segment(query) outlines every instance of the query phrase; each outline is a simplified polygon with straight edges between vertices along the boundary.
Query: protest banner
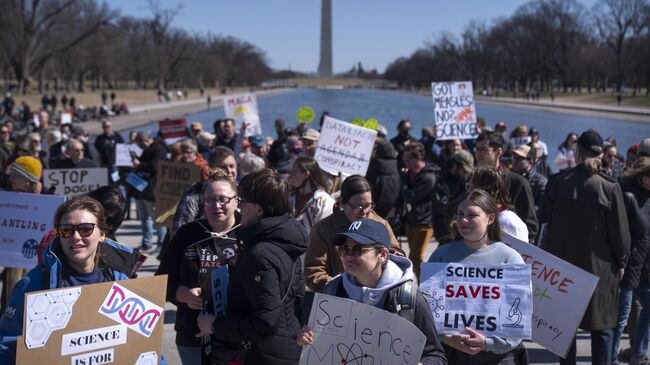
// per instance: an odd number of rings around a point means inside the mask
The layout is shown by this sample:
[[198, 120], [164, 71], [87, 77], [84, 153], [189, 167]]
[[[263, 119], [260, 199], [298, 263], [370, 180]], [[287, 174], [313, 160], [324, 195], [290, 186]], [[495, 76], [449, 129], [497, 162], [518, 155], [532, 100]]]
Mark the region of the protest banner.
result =
[[117, 364], [158, 364], [161, 352], [163, 331], [165, 298], [167, 276], [153, 276], [152, 277], [41, 291], [26, 294], [23, 331], [22, 336], [17, 338], [17, 364], [54, 364], [79, 365], [112, 363]]
[[243, 123], [248, 123], [245, 133], [245, 137], [262, 134], [262, 130], [259, 115], [259, 110], [257, 104], [256, 95], [252, 93], [245, 93], [247, 94], [230, 95], [223, 98], [224, 109], [226, 118], [230, 118], [234, 120], [236, 130], [239, 131]]
[[377, 134], [376, 130], [372, 130], [326, 116], [322, 127], [317, 149], [314, 157], [321, 169], [331, 174], [336, 175], [340, 174], [346, 177], [357, 174], [364, 176], [366, 174]]
[[61, 116], [61, 124], [71, 124], [72, 122], [72, 114], [70, 113], [62, 113]]
[[573, 342], [574, 337], [599, 279], [595, 276], [533, 245], [519, 240], [505, 233], [502, 241], [519, 252], [526, 264], [530, 265], [533, 291], [532, 339], [558, 356], [565, 357]]
[[314, 298], [309, 317], [308, 326], [314, 334], [314, 341], [310, 345], [303, 347], [299, 364], [304, 365], [322, 364], [327, 365], [354, 364], [418, 364], [426, 341], [424, 334], [411, 322], [393, 313], [352, 300], [316, 293]]
[[465, 327], [471, 327], [486, 336], [529, 339], [531, 335], [532, 295], [530, 272], [530, 266], [510, 264], [495, 265], [468, 263], [439, 263], [423, 263], [421, 267], [422, 279], [420, 288], [431, 308], [438, 332], [444, 334], [455, 334], [464, 332]]
[[464, 81], [462, 82], [433, 82], [432, 87], [435, 121], [435, 132], [437, 140], [462, 139], [473, 139], [477, 137], [475, 104], [473, 97], [473, 89], [471, 81]]
[[[188, 189], [201, 180], [201, 171], [199, 167], [193, 164], [180, 162], [168, 161], [158, 161], [157, 165], [156, 202], [155, 200], [156, 210], [156, 219], [171, 209], [175, 207], [182, 196]], [[170, 224], [174, 215], [170, 215], [167, 219], [165, 224]]]
[[74, 169], [52, 169], [44, 170], [44, 187], [55, 187], [55, 194], [70, 197], [85, 194], [100, 187], [108, 184], [108, 170], [105, 168], [78, 168]]
[[132, 153], [137, 157], [141, 156], [143, 150], [136, 144], [117, 143], [115, 146], [115, 166], [120, 167], [133, 167]]
[[184, 118], [180, 119], [174, 120], [167, 119], [159, 121], [159, 127], [162, 137], [165, 141], [165, 143], [169, 145], [181, 139], [188, 137], [187, 124], [187, 120]]
[[51, 229], [55, 211], [65, 200], [64, 196], [45, 195], [0, 191], [0, 266], [29, 269], [35, 267], [37, 263], [37, 248], [43, 236]]

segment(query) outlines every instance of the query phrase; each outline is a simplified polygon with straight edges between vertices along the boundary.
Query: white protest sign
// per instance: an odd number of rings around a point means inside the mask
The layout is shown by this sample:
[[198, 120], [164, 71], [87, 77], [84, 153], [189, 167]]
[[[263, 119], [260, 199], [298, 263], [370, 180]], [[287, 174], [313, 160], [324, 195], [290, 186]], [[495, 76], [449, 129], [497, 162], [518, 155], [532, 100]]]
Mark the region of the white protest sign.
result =
[[132, 152], [138, 157], [142, 154], [142, 150], [135, 144], [117, 143], [115, 146], [115, 166], [122, 167], [133, 167], [131, 152]]
[[101, 306], [98, 312], [103, 315], [123, 325], [145, 337], [150, 337], [158, 321], [162, 316], [163, 312], [162, 308], [143, 297], [136, 294], [118, 283], [114, 283]]
[[105, 168], [77, 168], [73, 169], [60, 169], [44, 170], [44, 186], [49, 187], [55, 186], [55, 195], [64, 195], [70, 197], [85, 194], [100, 187], [108, 184], [108, 170]]
[[340, 173], [344, 176], [348, 176], [357, 174], [363, 176], [366, 174], [377, 134], [376, 131], [362, 127], [326, 116], [322, 127], [317, 149], [314, 157], [321, 169], [331, 174], [336, 175]]
[[559, 356], [564, 357], [572, 345], [574, 337], [599, 279], [595, 276], [535, 246], [517, 239], [505, 233], [502, 241], [519, 252], [526, 264], [530, 265], [531, 269], [533, 292], [533, 312], [532, 321], [533, 328], [532, 339]]
[[35, 267], [37, 263], [37, 249], [40, 241], [45, 233], [51, 229], [54, 215], [56, 210], [65, 200], [64, 196], [44, 195], [0, 191], [0, 266], [29, 269]]
[[329, 365], [352, 364], [356, 363], [363, 364], [383, 363], [390, 364], [418, 364], [423, 351], [426, 338], [418, 328], [407, 320], [385, 310], [347, 299], [316, 293], [311, 310], [308, 325], [314, 334], [314, 340], [311, 345], [303, 347], [300, 359], [299, 365], [325, 364]]
[[532, 295], [529, 265], [506, 264], [494, 265], [467, 263], [435, 263], [423, 263], [421, 267], [422, 279], [420, 289], [429, 303], [438, 333], [451, 334], [464, 332], [465, 327], [470, 327], [488, 336], [529, 339], [531, 336]]
[[432, 82], [432, 91], [434, 107], [436, 139], [440, 140], [459, 139], [473, 139], [477, 137], [475, 104], [473, 97], [473, 89], [471, 81], [465, 81], [461, 82]]
[[62, 113], [61, 116], [61, 124], [71, 124], [72, 122], [72, 114], [70, 113]]
[[256, 97], [256, 95], [252, 93], [247, 93], [245, 94], [231, 95], [224, 97], [224, 101], [223, 101], [225, 114], [227, 118], [231, 118], [235, 120], [235, 127], [238, 132], [244, 122], [249, 124], [245, 132], [245, 138], [254, 135], [261, 135], [262, 131], [259, 114]]

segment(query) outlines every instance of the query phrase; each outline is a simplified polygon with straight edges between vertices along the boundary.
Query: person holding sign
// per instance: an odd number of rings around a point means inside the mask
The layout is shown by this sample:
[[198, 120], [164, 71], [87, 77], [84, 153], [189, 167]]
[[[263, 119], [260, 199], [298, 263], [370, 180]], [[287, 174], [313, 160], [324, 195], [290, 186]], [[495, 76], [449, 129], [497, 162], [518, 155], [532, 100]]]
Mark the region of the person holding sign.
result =
[[[441, 246], [431, 255], [428, 262], [446, 262], [494, 264], [525, 264], [518, 252], [501, 242], [501, 227], [499, 221], [499, 208], [495, 199], [488, 192], [478, 189], [468, 191], [463, 197], [457, 211], [456, 221], [458, 232], [464, 238], [459, 241]], [[518, 358], [525, 353], [525, 349], [521, 343], [521, 339], [512, 339], [493, 336], [486, 336], [471, 327], [466, 327], [465, 333], [443, 336], [442, 342], [446, 345], [445, 350], [450, 363], [457, 364], [510, 364], [519, 363]]]
[[118, 280], [126, 280], [136, 269], [140, 254], [130, 248], [119, 244], [106, 238], [107, 226], [105, 220], [105, 213], [101, 204], [95, 200], [86, 196], [79, 196], [66, 201], [57, 210], [54, 219], [54, 223], [59, 235], [43, 254], [43, 263], [30, 271], [25, 278], [17, 284], [0, 321], [0, 364], [11, 364], [15, 362], [16, 337], [22, 334], [24, 312], [23, 314], [25, 293], [48, 289], [94, 284]]
[[[361, 302], [396, 314], [410, 321], [420, 329], [426, 337], [426, 343], [419, 364], [446, 364], [447, 361], [435, 327], [433, 317], [426, 300], [417, 289], [412, 263], [406, 258], [390, 254], [391, 234], [383, 224], [368, 218], [364, 218], [351, 223], [346, 232], [335, 234], [332, 244], [336, 246], [346, 271], [327, 282], [323, 293]], [[313, 342], [314, 334], [307, 326], [298, 334], [297, 343], [301, 346], [307, 346]], [[371, 337], [367, 332], [362, 332]]]

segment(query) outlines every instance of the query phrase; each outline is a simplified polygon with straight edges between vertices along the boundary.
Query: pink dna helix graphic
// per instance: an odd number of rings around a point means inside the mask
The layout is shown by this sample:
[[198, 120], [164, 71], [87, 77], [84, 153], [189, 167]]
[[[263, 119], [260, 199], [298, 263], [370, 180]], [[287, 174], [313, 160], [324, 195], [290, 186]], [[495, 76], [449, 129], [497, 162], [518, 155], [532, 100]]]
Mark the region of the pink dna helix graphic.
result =
[[99, 309], [106, 314], [112, 314], [117, 312], [123, 323], [130, 326], [136, 324], [143, 333], [148, 336], [151, 334], [154, 325], [161, 314], [160, 310], [152, 309], [146, 309], [144, 304], [139, 298], [131, 297], [126, 298], [126, 294], [118, 285], [113, 285], [111, 295], [107, 303]]

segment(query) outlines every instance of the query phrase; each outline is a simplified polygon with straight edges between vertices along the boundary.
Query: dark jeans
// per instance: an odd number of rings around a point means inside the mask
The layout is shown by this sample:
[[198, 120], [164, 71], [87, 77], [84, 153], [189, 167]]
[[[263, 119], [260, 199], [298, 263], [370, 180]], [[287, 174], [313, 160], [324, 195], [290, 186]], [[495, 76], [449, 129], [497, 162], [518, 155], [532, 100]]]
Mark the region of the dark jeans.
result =
[[[613, 337], [613, 329], [607, 329], [605, 330], [591, 331], [591, 343], [592, 365], [611, 365]], [[573, 343], [565, 359], [560, 359], [560, 365], [576, 365], [576, 340], [574, 339]]]

